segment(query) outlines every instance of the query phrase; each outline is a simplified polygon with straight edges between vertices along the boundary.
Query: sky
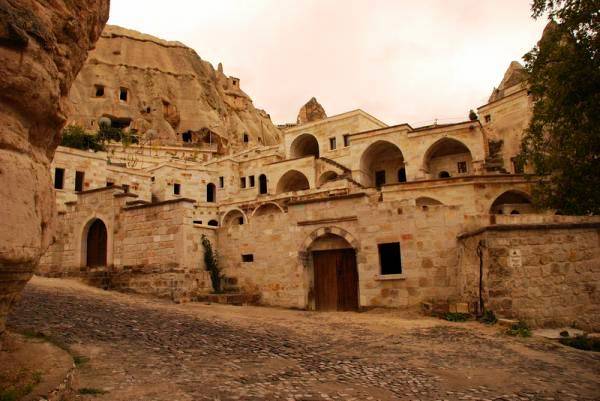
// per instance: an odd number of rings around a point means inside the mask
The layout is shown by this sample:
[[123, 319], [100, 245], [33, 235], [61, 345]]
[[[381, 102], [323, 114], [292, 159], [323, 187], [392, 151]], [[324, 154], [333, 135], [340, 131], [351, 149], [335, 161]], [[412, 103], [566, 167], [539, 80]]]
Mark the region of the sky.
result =
[[240, 78], [242, 89], [252, 97], [255, 106], [266, 110], [275, 123], [295, 122], [299, 108], [313, 96], [320, 102], [329, 116], [360, 108], [388, 124], [409, 123], [414, 126], [427, 125], [436, 119], [441, 123], [466, 120], [469, 110], [485, 104], [494, 86], [498, 85], [511, 61], [518, 60], [536, 44], [547, 20], [532, 20], [529, 0], [199, 0], [111, 0], [110, 23], [169, 40], [177, 40], [192, 48], [204, 59], [216, 66], [222, 61], [225, 74]]

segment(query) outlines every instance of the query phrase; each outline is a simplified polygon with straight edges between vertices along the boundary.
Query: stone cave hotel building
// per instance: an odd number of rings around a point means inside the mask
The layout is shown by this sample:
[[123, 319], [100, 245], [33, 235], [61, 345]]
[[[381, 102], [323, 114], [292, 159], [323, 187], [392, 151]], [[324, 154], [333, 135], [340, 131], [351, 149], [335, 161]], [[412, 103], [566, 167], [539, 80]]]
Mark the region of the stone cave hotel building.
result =
[[[202, 235], [206, 236], [217, 250], [227, 290], [247, 295], [260, 304], [312, 310], [356, 310], [373, 307], [425, 307], [433, 309], [476, 312], [482, 305], [502, 316], [524, 319], [534, 326], [575, 324], [588, 329], [600, 329], [600, 279], [599, 221], [591, 217], [556, 216], [552, 211], [535, 210], [531, 203], [531, 185], [514, 161], [532, 110], [524, 69], [514, 61], [486, 104], [477, 109], [478, 117], [457, 123], [413, 127], [408, 124], [389, 126], [361, 109], [326, 117], [319, 104], [311, 100], [302, 110], [297, 123], [276, 127], [261, 113], [260, 123], [240, 132], [220, 130], [214, 124], [183, 130], [184, 112], [195, 99], [178, 99], [175, 90], [156, 107], [144, 92], [136, 93], [135, 84], [124, 82], [122, 70], [101, 82], [89, 69], [103, 67], [102, 50], [116, 41], [136, 41], [133, 34], [105, 32], [74, 85], [74, 113], [69, 122], [93, 131], [102, 117], [111, 125], [138, 133], [139, 144], [108, 143], [106, 151], [93, 152], [59, 146], [52, 167], [59, 218], [56, 239], [41, 260], [39, 274], [54, 276], [76, 276], [107, 287], [184, 300], [198, 298], [211, 292], [210, 278], [204, 266]], [[213, 78], [229, 110], [240, 110], [246, 101], [237, 78], [226, 77], [220, 65]], [[170, 136], [162, 135], [160, 123], [144, 127], [135, 115], [144, 104], [158, 110]], [[139, 41], [139, 46], [160, 46], [157, 41]], [[265, 125], [273, 135], [264, 136]]]

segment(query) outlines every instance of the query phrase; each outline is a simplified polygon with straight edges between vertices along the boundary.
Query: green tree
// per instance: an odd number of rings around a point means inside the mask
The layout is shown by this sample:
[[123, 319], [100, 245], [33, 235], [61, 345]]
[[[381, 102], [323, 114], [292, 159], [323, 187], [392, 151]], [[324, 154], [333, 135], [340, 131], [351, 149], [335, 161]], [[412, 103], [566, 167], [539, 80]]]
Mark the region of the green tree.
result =
[[63, 146], [83, 150], [87, 150], [91, 149], [95, 152], [105, 150], [103, 144], [98, 140], [97, 136], [88, 134], [85, 131], [82, 127], [75, 125], [71, 125], [64, 128], [61, 139], [61, 146]]
[[535, 172], [534, 202], [543, 207], [555, 209], [560, 213], [581, 215], [600, 214], [600, 105], [599, 20], [600, 0], [534, 0], [532, 4], [532, 16], [537, 19], [547, 14], [549, 22], [540, 41], [524, 58], [529, 76], [529, 88], [534, 104], [532, 118], [523, 138], [520, 162], [529, 164]]

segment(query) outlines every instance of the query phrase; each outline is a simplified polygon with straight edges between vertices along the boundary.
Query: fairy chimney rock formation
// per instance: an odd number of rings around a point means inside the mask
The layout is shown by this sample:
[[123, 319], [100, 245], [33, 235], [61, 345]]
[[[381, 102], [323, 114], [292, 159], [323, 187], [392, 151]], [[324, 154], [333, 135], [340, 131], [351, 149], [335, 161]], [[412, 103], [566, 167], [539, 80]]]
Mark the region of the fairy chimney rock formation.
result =
[[0, 202], [2, 206], [0, 213], [0, 334], [4, 332], [6, 315], [33, 273], [41, 255], [51, 242], [55, 204], [50, 172], [50, 162], [60, 138], [60, 132], [66, 121], [67, 107], [66, 100], [72, 83], [87, 57], [88, 50], [94, 45], [108, 19], [109, 0], [48, 1], [30, 0], [0, 0]]
[[315, 121], [321, 120], [327, 118], [327, 116], [324, 109], [314, 96], [305, 104], [305, 105], [301, 107], [297, 117], [297, 124], [302, 124]]

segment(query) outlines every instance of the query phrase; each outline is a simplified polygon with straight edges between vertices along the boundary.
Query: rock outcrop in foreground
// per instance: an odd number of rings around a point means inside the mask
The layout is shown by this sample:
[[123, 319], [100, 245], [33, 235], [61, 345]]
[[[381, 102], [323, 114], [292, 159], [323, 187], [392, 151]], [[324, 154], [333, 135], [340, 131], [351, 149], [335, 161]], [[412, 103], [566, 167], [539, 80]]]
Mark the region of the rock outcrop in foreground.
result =
[[110, 0], [55, 0], [51, 2], [38, 0], [0, 0], [0, 205], [0, 321], [0, 335], [4, 332], [5, 318], [12, 304], [30, 277], [43, 251], [48, 246], [52, 236], [52, 221], [55, 205], [49, 165], [60, 138], [60, 132], [66, 121], [66, 98], [72, 83], [85, 60], [88, 52], [99, 36], [108, 18]]
[[324, 109], [314, 96], [303, 106], [302, 106], [297, 117], [297, 124], [302, 124], [315, 121], [321, 120], [327, 118], [327, 116]]
[[179, 42], [167, 41], [145, 34], [115, 26], [107, 26], [74, 84], [69, 99], [75, 111], [68, 122], [79, 125], [90, 131], [96, 130], [99, 118], [108, 117], [115, 126], [136, 131], [142, 140], [165, 144], [173, 144], [206, 142], [219, 143], [221, 150], [226, 151], [246, 142], [257, 144], [272, 145], [280, 142], [281, 133], [272, 123], [268, 114], [262, 110], [255, 108], [249, 96], [240, 89], [240, 79], [224, 75], [221, 63], [216, 70], [210, 63], [201, 59], [195, 51]]

